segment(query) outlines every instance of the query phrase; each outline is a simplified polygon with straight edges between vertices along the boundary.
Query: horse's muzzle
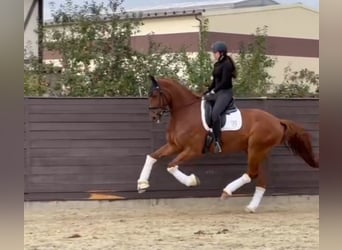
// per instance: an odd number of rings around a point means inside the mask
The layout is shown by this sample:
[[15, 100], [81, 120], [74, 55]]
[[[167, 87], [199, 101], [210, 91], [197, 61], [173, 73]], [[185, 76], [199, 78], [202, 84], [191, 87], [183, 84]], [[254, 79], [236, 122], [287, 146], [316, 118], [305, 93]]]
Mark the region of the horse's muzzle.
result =
[[161, 117], [154, 117], [153, 116], [152, 121], [158, 124], [160, 123]]
[[160, 110], [157, 111], [157, 110], [150, 111], [150, 116], [153, 122], [158, 123], [160, 123], [162, 116], [166, 113], [168, 112], [165, 110], [160, 109]]

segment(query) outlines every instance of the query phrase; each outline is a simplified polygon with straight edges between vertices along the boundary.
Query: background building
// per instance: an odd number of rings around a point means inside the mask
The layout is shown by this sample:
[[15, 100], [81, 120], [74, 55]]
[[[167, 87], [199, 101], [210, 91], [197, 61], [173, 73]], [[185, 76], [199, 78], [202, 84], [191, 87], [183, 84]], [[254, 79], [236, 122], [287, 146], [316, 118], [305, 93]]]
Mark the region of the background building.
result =
[[209, 21], [208, 38], [209, 42], [207, 50], [210, 50], [210, 44], [217, 40], [225, 41], [228, 44], [229, 50], [233, 55], [238, 53], [241, 43], [247, 43], [251, 41], [251, 34], [255, 33], [257, 28], [268, 27], [267, 54], [276, 59], [276, 64], [271, 70], [271, 74], [274, 78], [274, 83], [279, 83], [283, 78], [285, 67], [289, 66], [294, 70], [299, 70], [305, 68], [319, 73], [319, 15], [318, 11], [305, 7], [301, 4], [289, 5], [281, 5], [273, 1], [269, 1], [248, 0], [246, 1], [237, 1], [234, 3], [199, 6], [185, 6], [178, 8], [169, 8], [144, 11], [144, 23], [139, 34], [133, 39], [135, 48], [142, 51], [147, 50], [147, 34], [154, 34], [154, 39], [159, 42], [174, 49], [179, 49], [185, 45], [190, 53], [198, 50], [199, 38], [199, 30], [200, 24], [205, 18]]
[[[276, 59], [276, 65], [270, 70], [274, 83], [280, 83], [284, 77], [284, 69], [289, 66], [294, 71], [306, 68], [319, 74], [319, 12], [299, 4], [289, 5], [283, 5], [271, 0], [237, 0], [210, 4], [201, 2], [197, 3], [172, 4], [145, 9], [130, 9], [131, 12], [138, 12], [142, 14], [144, 24], [132, 39], [132, 46], [139, 51], [146, 51], [148, 47], [148, 37], [152, 36], [153, 40], [175, 50], [185, 47], [189, 53], [197, 52], [199, 44], [199, 33], [200, 27], [204, 20], [208, 19], [208, 52], [210, 48], [210, 44], [217, 40], [225, 41], [228, 45], [229, 51], [233, 56], [238, 53], [241, 43], [247, 44], [252, 41], [252, 36], [258, 28], [267, 27], [267, 54]], [[58, 62], [59, 57], [56, 53], [44, 51], [44, 59], [51, 62]]]

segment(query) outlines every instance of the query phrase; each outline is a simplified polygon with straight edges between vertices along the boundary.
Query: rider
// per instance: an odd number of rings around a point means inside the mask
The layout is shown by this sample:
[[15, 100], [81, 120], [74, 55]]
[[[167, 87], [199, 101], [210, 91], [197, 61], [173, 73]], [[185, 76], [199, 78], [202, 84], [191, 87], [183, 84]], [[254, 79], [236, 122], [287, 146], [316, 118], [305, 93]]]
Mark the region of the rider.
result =
[[222, 152], [221, 133], [220, 116], [225, 109], [232, 100], [233, 96], [232, 82], [232, 78], [236, 78], [236, 68], [234, 62], [231, 57], [227, 55], [227, 46], [224, 42], [218, 41], [212, 45], [212, 50], [214, 57], [216, 61], [212, 73], [213, 79], [211, 84], [208, 89], [204, 94], [206, 99], [214, 102], [212, 114], [212, 126], [214, 138], [215, 152], [216, 153]]

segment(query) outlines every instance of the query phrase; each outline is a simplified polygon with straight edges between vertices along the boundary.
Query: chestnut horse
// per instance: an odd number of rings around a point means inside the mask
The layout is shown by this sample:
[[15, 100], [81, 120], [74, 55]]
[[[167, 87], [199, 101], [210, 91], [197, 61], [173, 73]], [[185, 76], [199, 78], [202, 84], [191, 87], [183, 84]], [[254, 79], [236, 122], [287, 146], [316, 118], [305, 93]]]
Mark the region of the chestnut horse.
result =
[[[185, 174], [177, 167], [188, 160], [203, 156], [203, 149], [207, 137], [208, 131], [204, 126], [201, 117], [201, 106], [202, 98], [189, 90], [175, 80], [167, 79], [158, 79], [158, 81], [151, 75], [151, 90], [149, 96], [149, 105], [150, 115], [153, 121], [159, 122], [165, 112], [170, 112], [170, 119], [167, 131], [167, 143], [151, 154], [146, 156], [146, 160], [138, 180], [137, 188], [139, 193], [145, 192], [149, 185], [148, 180], [154, 163], [161, 158], [176, 154], [178, 155], [168, 164], [167, 169], [178, 181], [187, 186], [194, 186], [199, 185], [199, 180], [194, 174], [188, 175]], [[250, 202], [245, 209], [248, 212], [255, 212], [264, 194], [266, 187], [266, 182], [264, 172], [260, 170], [262, 163], [273, 148], [278, 145], [285, 144], [289, 146], [295, 154], [297, 154], [310, 166], [314, 168], [319, 168], [318, 159], [315, 159], [309, 134], [301, 127], [292, 121], [279, 119], [271, 114], [258, 109], [237, 109], [241, 112], [242, 122], [241, 128], [234, 131], [223, 131], [221, 138], [223, 145], [221, 154], [243, 151], [247, 153], [248, 161], [248, 167], [246, 172], [240, 177], [228, 184], [223, 190], [221, 199], [225, 199], [232, 195], [232, 193], [245, 184], [256, 178], [256, 185], [254, 194]], [[209, 151], [214, 152], [213, 145], [211, 145]]]

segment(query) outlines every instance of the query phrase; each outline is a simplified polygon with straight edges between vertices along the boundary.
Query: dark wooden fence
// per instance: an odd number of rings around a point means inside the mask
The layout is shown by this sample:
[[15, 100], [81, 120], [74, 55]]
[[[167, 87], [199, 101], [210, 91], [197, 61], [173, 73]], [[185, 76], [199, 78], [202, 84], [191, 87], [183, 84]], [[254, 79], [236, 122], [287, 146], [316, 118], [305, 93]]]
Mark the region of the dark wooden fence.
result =
[[[151, 188], [143, 194], [137, 194], [136, 183], [147, 154], [155, 150], [165, 142], [165, 131], [167, 119], [161, 124], [153, 124], [148, 117], [147, 108], [147, 100], [142, 98], [25, 98], [25, 200], [34, 200], [121, 199], [187, 197], [218, 197], [226, 184], [241, 175], [247, 166], [247, 160], [244, 154], [235, 154], [223, 157], [207, 155], [200, 160], [190, 162], [181, 169], [186, 173], [194, 172], [202, 180], [199, 187], [188, 188], [184, 186], [167, 173], [165, 166], [169, 158], [158, 162], [152, 172], [150, 179]], [[265, 164], [269, 183], [266, 195], [293, 194], [318, 194], [319, 188], [318, 171], [307, 166], [301, 159], [294, 155], [285, 147], [281, 146], [274, 149], [271, 155]], [[294, 120], [305, 127], [312, 135], [315, 153], [319, 151], [319, 99], [239, 99], [235, 102], [241, 108], [261, 108], [282, 118]], [[235, 194], [248, 195], [254, 191], [254, 185], [249, 184], [238, 190]]]

